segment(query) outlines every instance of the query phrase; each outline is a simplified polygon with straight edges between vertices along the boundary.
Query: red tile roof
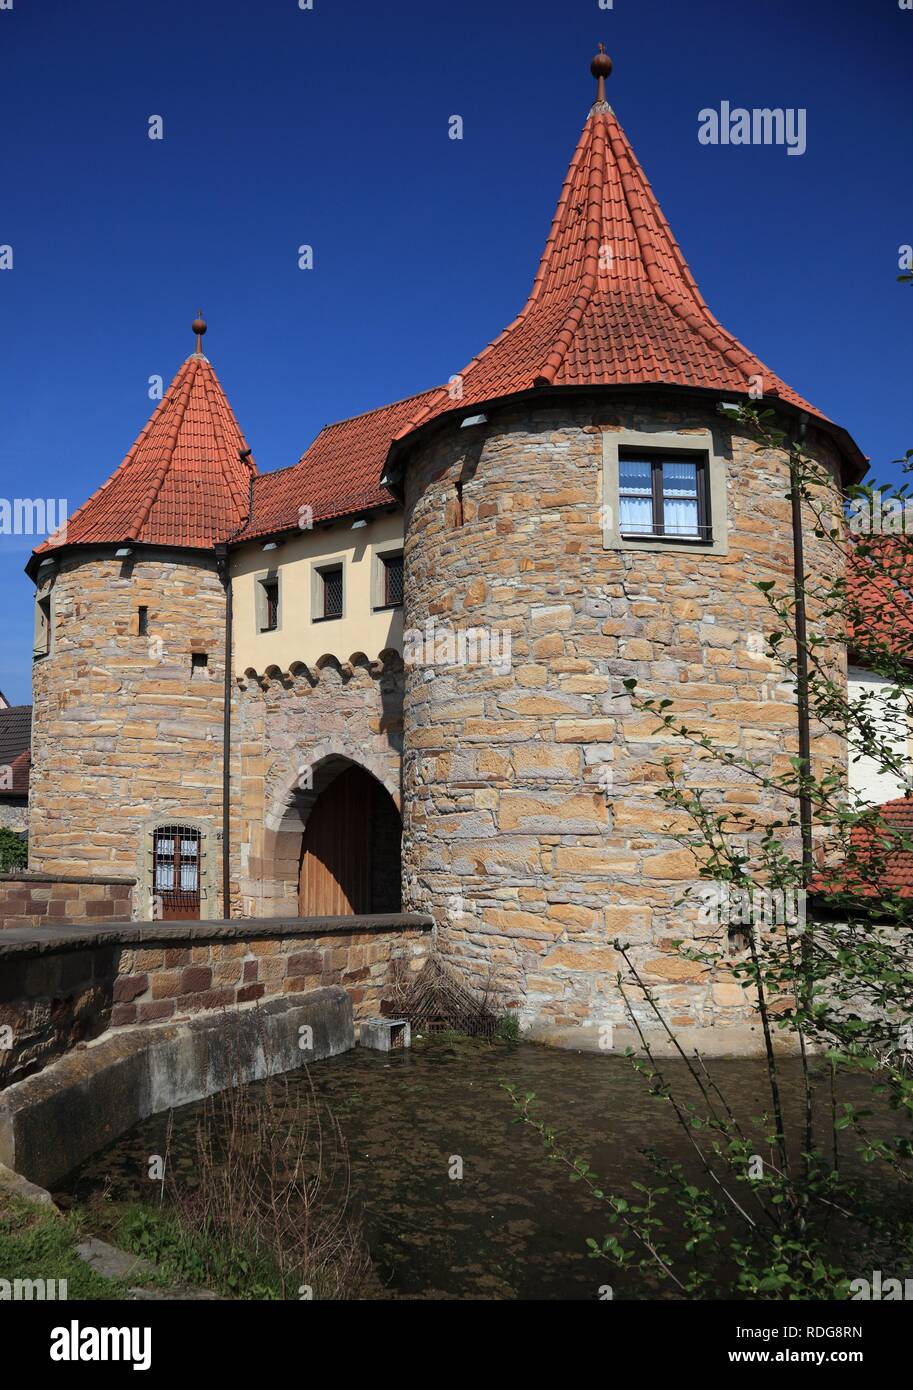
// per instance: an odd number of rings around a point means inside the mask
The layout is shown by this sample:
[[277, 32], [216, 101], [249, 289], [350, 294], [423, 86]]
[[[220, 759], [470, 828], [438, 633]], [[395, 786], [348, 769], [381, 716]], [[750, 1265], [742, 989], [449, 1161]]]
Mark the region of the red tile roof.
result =
[[172, 547], [208, 548], [227, 539], [246, 519], [249, 507], [249, 484], [257, 469], [250, 457], [242, 461], [238, 453], [248, 447], [210, 361], [198, 353], [184, 361], [167, 392], [124, 460], [110, 478], [69, 518], [65, 528], [36, 548], [36, 554], [75, 544], [134, 542]]
[[913, 664], [913, 546], [907, 538], [884, 537], [866, 537], [863, 545], [858, 544], [851, 550], [848, 580], [848, 641], [858, 660], [864, 665], [867, 655], [885, 650], [893, 657]]
[[913, 897], [913, 796], [890, 801], [876, 808], [883, 825], [876, 828], [864, 825], [854, 827], [850, 835], [852, 865], [845, 869], [838, 868], [818, 875], [810, 885], [810, 891], [830, 896], [849, 896], [869, 899], [894, 895], [904, 898]]
[[438, 391], [434, 389], [324, 427], [297, 464], [283, 470], [259, 475], [254, 484], [254, 505], [249, 523], [236, 539], [242, 540], [299, 528], [301, 507], [310, 506], [313, 521], [318, 522], [389, 504], [398, 505], [389, 492], [379, 484], [383, 463], [394, 434], [406, 420]]
[[613, 386], [667, 384], [746, 395], [752, 377], [759, 377], [766, 397], [775, 396], [825, 419], [720, 325], [704, 301], [620, 124], [605, 103], [597, 103], [588, 117], [563, 186], [549, 236], [529, 298], [518, 317], [462, 371], [462, 397], [456, 402], [444, 387], [415, 410], [399, 431], [398, 440], [441, 414], [543, 386]]
[[[298, 528], [300, 508], [308, 505], [316, 522], [393, 502], [380, 480], [389, 453], [414, 430], [444, 414], [537, 388], [673, 385], [744, 396], [756, 376], [764, 391], [827, 421], [726, 331], [708, 309], [615, 115], [599, 101], [586, 122], [565, 181], [541, 262], [527, 303], [513, 323], [463, 370], [461, 398], [454, 400], [452, 387], [437, 387], [325, 428], [295, 466], [255, 477], [253, 511], [248, 520], [248, 483], [256, 468], [237, 459], [245, 442], [208, 360], [197, 353], [183, 364], [167, 395], [119, 469], [69, 521], [65, 538], [50, 538], [38, 551], [76, 543], [143, 541], [163, 545], [208, 547], [242, 530], [240, 540]], [[863, 458], [849, 436], [831, 426], [857, 467]]]
[[5, 795], [17, 796], [28, 795], [30, 778], [31, 758], [31, 749], [26, 749], [15, 758], [10, 765], [11, 769], [10, 786], [0, 791], [0, 795]]
[[[9, 777], [0, 777], [0, 796], [19, 796], [28, 793], [29, 783], [31, 726], [32, 708], [29, 704], [0, 708], [0, 769], [7, 768], [12, 769]], [[2, 785], [8, 781], [10, 785]]]

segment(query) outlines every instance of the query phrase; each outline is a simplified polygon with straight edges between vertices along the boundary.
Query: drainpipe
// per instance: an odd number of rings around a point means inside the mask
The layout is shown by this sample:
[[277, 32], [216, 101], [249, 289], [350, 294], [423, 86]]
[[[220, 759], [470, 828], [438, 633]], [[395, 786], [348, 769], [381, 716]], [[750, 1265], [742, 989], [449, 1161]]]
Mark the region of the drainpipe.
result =
[[222, 812], [222, 897], [223, 919], [229, 920], [231, 916], [230, 895], [230, 775], [232, 650], [233, 597], [227, 545], [216, 546], [218, 572], [225, 591], [224, 665], [223, 720]]
[[812, 804], [807, 781], [811, 768], [808, 669], [807, 620], [805, 596], [805, 566], [801, 506], [801, 492], [797, 475], [798, 466], [792, 452], [793, 447], [804, 440], [808, 417], [803, 412], [792, 440], [790, 450], [790, 495], [792, 519], [793, 569], [795, 608], [798, 738], [801, 766], [799, 790], [799, 807], [803, 863], [803, 882], [807, 886], [813, 870], [812, 851]]
[[[813, 871], [812, 842], [812, 803], [808, 788], [811, 764], [808, 673], [807, 616], [805, 598], [805, 563], [798, 464], [793, 454], [793, 448], [804, 440], [808, 417], [802, 412], [792, 438], [790, 452], [790, 493], [792, 524], [796, 652], [798, 740], [800, 764], [799, 807], [802, 849], [802, 887], [807, 890]], [[809, 1004], [811, 999], [810, 975], [813, 953], [812, 938], [805, 930], [801, 935], [800, 954], [804, 973], [800, 978]], [[813, 1116], [811, 1091], [807, 1084], [805, 1089], [804, 1144], [805, 1154], [811, 1154], [813, 1146]], [[799, 1037], [803, 1070], [808, 1063], [804, 1032], [800, 1028]]]
[[[228, 544], [245, 529], [253, 517], [254, 499], [254, 471], [251, 470], [248, 481], [248, 509], [246, 517], [222, 544], [215, 546], [218, 573], [226, 594], [224, 641], [223, 745], [222, 788], [222, 894], [223, 918], [229, 921], [231, 917], [230, 896], [230, 793], [231, 716], [233, 600]], [[237, 451], [241, 462], [249, 467], [252, 451], [248, 446]]]

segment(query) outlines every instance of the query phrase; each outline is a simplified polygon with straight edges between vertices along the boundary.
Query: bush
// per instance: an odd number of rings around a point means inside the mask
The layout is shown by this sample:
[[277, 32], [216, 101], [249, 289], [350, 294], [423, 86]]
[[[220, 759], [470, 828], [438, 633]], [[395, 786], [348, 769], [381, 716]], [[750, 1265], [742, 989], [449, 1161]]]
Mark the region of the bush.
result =
[[28, 859], [27, 842], [15, 832], [6, 827], [0, 827], [0, 872], [11, 872], [26, 868]]

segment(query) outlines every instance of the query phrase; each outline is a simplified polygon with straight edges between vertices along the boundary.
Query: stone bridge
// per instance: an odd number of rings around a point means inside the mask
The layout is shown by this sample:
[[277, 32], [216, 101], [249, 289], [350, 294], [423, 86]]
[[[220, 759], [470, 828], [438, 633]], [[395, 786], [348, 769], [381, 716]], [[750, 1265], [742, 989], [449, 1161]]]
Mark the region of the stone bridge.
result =
[[145, 1116], [196, 1100], [239, 1082], [257, 1079], [338, 1054], [354, 1045], [356, 1020], [384, 1011], [397, 977], [420, 971], [431, 950], [432, 920], [422, 915], [391, 915], [8, 928], [0, 932], [0, 1163], [33, 1183], [52, 1184], [104, 1144]]

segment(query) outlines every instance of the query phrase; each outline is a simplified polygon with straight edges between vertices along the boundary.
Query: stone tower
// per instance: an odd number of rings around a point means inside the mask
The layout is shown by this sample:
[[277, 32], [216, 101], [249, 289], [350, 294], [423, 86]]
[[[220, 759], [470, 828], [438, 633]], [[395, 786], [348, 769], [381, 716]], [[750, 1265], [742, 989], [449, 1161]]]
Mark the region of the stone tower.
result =
[[[679, 1033], [725, 1024], [730, 1040], [746, 1018], [739, 986], [707, 975], [673, 949], [673, 940], [695, 933], [694, 911], [675, 905], [698, 874], [691, 854], [674, 836], [688, 827], [656, 797], [666, 753], [719, 805], [752, 812], [758, 825], [781, 810], [773, 797], [659, 730], [657, 717], [635, 712], [622, 682], [633, 677], [652, 696], [671, 698], [693, 729], [781, 770], [796, 747], [796, 703], [763, 652], [767, 607], [755, 581], [793, 582], [788, 463], [783, 451], [761, 449], [719, 412], [721, 402], [765, 396], [792, 429], [807, 424], [807, 438], [829, 469], [837, 499], [841, 475], [858, 478], [862, 458], [852, 441], [781, 381], [719, 324], [706, 305], [603, 90], [611, 64], [603, 53], [592, 64], [600, 87], [572, 159], [529, 300], [513, 323], [416, 414], [394, 440], [385, 474], [406, 501], [406, 656], [403, 877], [406, 907], [434, 912], [448, 957], [480, 986], [492, 974], [527, 1027], [545, 1037], [626, 1039], [613, 942], [620, 937]], [[806, 565], [825, 565], [806, 518]]]
[[184, 362], [142, 433], [119, 467], [58, 533], [35, 551], [28, 566], [37, 586], [30, 867], [54, 874], [118, 873], [137, 876], [136, 914], [154, 916], [153, 861], [156, 829], [171, 825], [186, 827], [197, 844], [199, 915], [221, 916], [222, 766], [226, 612], [225, 582], [217, 549], [245, 520], [255, 467], [233, 413], [201, 344], [206, 324], [196, 320], [197, 350]]

